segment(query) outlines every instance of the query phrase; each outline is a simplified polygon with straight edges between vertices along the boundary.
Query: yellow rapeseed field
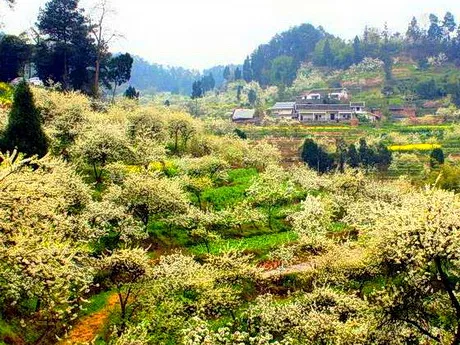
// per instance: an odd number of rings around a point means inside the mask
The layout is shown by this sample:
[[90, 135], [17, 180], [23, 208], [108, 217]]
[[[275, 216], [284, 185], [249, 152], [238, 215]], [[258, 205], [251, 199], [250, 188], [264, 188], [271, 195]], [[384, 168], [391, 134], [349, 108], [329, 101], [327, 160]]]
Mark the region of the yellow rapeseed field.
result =
[[439, 144], [407, 144], [405, 145], [393, 145], [388, 147], [390, 151], [396, 152], [405, 151], [429, 151], [443, 147]]

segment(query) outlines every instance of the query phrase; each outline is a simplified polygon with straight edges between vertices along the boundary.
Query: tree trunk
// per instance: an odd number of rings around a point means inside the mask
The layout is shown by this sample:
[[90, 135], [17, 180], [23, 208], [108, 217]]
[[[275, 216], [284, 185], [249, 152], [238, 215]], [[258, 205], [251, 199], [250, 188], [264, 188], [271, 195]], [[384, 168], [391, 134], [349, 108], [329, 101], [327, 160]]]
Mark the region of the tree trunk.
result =
[[454, 284], [450, 280], [447, 274], [443, 269], [441, 260], [438, 256], [435, 260], [435, 264], [439, 274], [441, 278], [441, 281], [451, 301], [452, 307], [454, 308], [457, 320], [457, 327], [456, 331], [452, 345], [460, 345], [460, 303], [457, 298], [453, 290]]
[[96, 183], [101, 183], [102, 181], [101, 176], [102, 178], [102, 171], [99, 176], [99, 173], [97, 171], [96, 165], [97, 164], [93, 163], [93, 169]]
[[[68, 88], [68, 70], [67, 53], [67, 46], [66, 47], [64, 51], [64, 72], [63, 81], [64, 85], [63, 86], [64, 90], [67, 90]], [[65, 45], [66, 45], [68, 44], [66, 42]]]
[[114, 84], [114, 85], [112, 97], [112, 103], [116, 102], [115, 101], [115, 98], [117, 86], [117, 83]]
[[268, 207], [268, 225], [270, 230], [273, 230], [272, 225], [272, 208], [270, 207]]
[[178, 133], [176, 130], [175, 135], [175, 143], [174, 150], [177, 155], [178, 151]]
[[201, 195], [200, 193], [196, 193], [197, 198], [198, 200], [199, 208], [200, 210], [204, 209], [202, 207]]
[[101, 57], [100, 48], [98, 48], [97, 58], [96, 59], [95, 74], [93, 90], [94, 95], [93, 96], [97, 98], [99, 97], [99, 88], [100, 70], [100, 61]]

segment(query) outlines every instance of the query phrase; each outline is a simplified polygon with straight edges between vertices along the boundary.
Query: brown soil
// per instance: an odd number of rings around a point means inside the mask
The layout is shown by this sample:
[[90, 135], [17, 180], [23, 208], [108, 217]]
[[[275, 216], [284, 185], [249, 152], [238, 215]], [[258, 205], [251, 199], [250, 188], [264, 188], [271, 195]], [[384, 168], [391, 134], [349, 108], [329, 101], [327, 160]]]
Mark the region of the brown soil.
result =
[[118, 294], [114, 294], [110, 296], [106, 305], [103, 309], [93, 314], [87, 316], [81, 319], [73, 328], [69, 333], [68, 337], [58, 344], [60, 345], [81, 344], [89, 344], [94, 341], [98, 334], [100, 334], [104, 327], [107, 321], [110, 314], [116, 307], [118, 303]]
[[283, 276], [292, 274], [301, 273], [310, 270], [314, 268], [314, 263], [312, 262], [304, 262], [295, 265], [284, 267], [280, 267], [272, 270], [266, 271], [262, 273], [262, 278], [265, 279], [269, 279], [273, 277]]

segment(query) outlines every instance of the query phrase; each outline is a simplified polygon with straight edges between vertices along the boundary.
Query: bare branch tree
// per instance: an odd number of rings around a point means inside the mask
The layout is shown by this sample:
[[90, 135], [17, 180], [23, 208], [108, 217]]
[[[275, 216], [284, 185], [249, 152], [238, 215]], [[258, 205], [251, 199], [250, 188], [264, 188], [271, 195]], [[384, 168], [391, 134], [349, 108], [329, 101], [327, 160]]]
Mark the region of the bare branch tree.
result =
[[99, 89], [101, 65], [102, 60], [105, 54], [107, 54], [109, 49], [109, 44], [116, 39], [122, 37], [121, 34], [111, 29], [107, 21], [116, 14], [116, 12], [111, 5], [109, 0], [99, 0], [90, 12], [89, 21], [90, 31], [96, 43], [96, 51], [95, 72], [93, 90], [94, 96], [99, 96]]

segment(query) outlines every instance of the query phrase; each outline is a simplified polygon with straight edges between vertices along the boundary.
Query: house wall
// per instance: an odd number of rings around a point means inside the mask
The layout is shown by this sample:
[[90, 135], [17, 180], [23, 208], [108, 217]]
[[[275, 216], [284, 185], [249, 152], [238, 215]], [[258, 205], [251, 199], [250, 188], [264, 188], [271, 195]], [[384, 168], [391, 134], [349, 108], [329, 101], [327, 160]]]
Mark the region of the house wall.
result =
[[299, 111], [299, 120], [303, 122], [322, 123], [332, 123], [349, 121], [356, 116], [351, 112], [332, 112], [334, 111], [328, 112], [305, 112]]
[[349, 99], [348, 94], [347, 92], [332, 92], [334, 93], [329, 93], [329, 95], [328, 95], [330, 99], [342, 100], [346, 100]]
[[305, 99], [310, 100], [318, 100], [322, 98], [321, 95], [322, 94], [317, 93], [315, 94], [310, 94], [306, 95]]
[[293, 109], [287, 109], [285, 110], [276, 110], [272, 111], [272, 115], [278, 117], [291, 117], [295, 114], [294, 113]]

